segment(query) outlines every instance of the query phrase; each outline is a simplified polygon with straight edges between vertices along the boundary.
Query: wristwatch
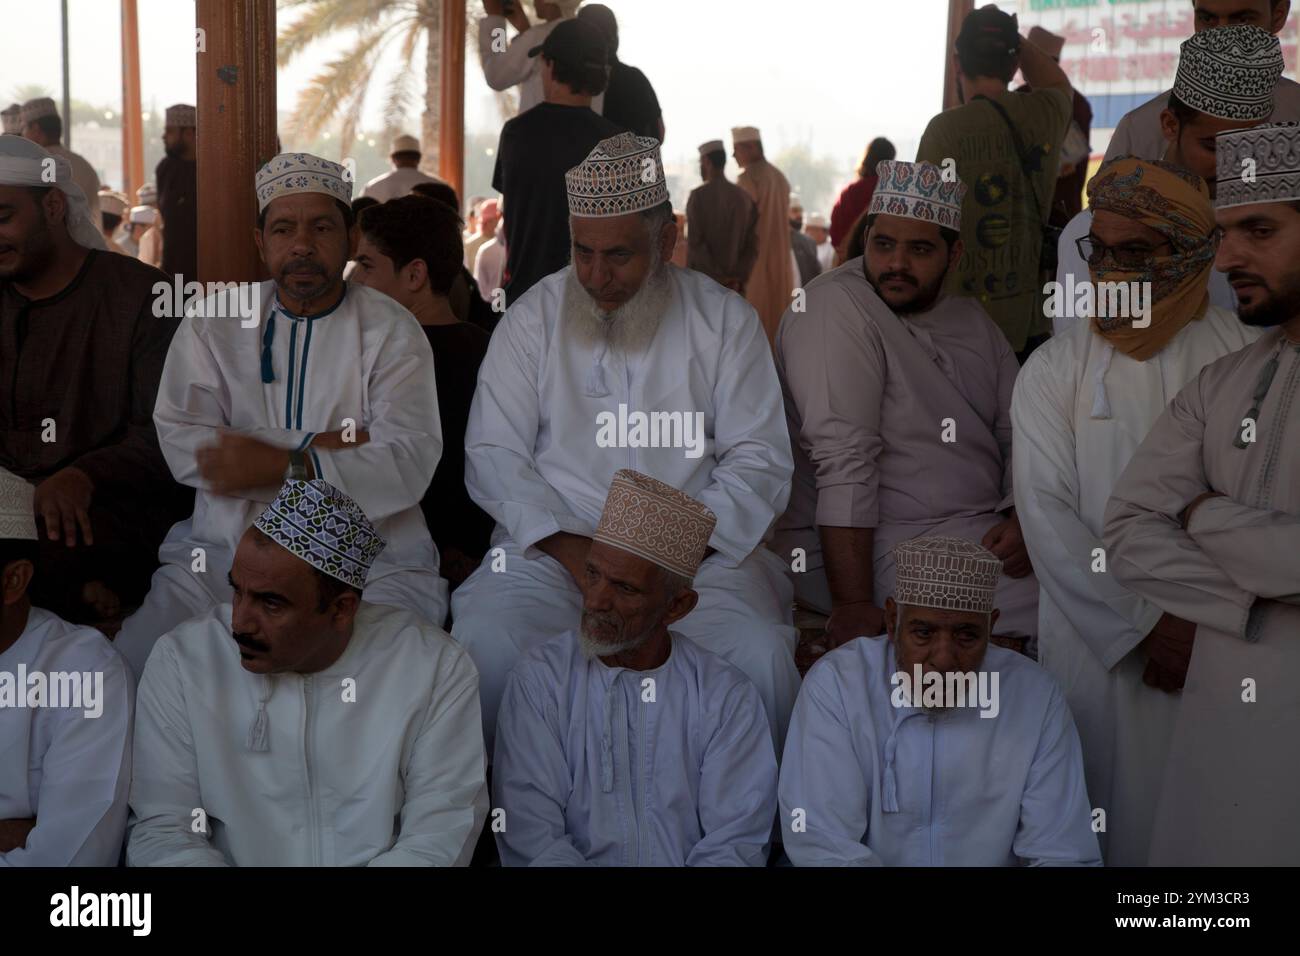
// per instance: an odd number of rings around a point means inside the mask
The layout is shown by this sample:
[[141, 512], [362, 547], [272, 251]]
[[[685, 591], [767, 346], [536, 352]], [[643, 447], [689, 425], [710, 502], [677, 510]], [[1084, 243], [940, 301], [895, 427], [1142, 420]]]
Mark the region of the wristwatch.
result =
[[308, 477], [306, 454], [299, 450], [290, 450], [289, 455], [290, 466], [289, 471], [289, 478], [293, 480], [305, 481]]

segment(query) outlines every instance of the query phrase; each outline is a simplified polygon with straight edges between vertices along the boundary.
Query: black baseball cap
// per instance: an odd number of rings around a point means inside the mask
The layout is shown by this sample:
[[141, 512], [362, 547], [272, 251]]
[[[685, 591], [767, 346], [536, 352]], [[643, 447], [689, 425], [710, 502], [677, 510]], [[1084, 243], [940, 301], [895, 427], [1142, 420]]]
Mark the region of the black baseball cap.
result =
[[605, 67], [608, 61], [608, 44], [604, 33], [591, 23], [575, 18], [568, 18], [560, 21], [547, 35], [543, 43], [530, 49], [528, 54], [531, 58], [543, 54], [547, 59], [581, 67]]
[[1017, 15], [1007, 13], [990, 4], [972, 11], [964, 20], [955, 45], [960, 49], [970, 49], [977, 45], [983, 52], [1015, 54], [1020, 44], [1018, 21]]

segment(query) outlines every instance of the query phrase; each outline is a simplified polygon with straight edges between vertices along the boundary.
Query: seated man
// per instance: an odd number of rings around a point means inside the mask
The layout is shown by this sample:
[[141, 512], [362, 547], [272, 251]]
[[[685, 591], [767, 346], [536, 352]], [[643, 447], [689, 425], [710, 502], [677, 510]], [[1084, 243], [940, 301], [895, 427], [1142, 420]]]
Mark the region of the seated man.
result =
[[406, 611], [367, 604], [360, 595], [369, 568], [385, 544], [355, 502], [320, 479], [289, 482], [241, 539], [228, 575], [234, 600], [186, 623], [161, 639], [140, 683], [127, 863], [134, 866], [219, 865], [256, 866], [467, 865], [487, 811], [485, 767], [474, 666], [443, 631]]
[[353, 282], [387, 294], [415, 316], [434, 353], [441, 432], [449, 440], [420, 506], [440, 557], [440, 570], [453, 589], [474, 570], [485, 555], [494, 522], [470, 498], [464, 482], [464, 436], [479, 369], [489, 343], [487, 332], [454, 316], [448, 293], [463, 267], [459, 258], [462, 245], [458, 216], [452, 207], [416, 194], [389, 201], [362, 215]]
[[8, 249], [0, 259], [0, 388], [7, 397], [0, 405], [0, 465], [35, 485], [35, 511], [42, 531], [32, 596], [36, 604], [79, 624], [111, 619], [140, 602], [158, 565], [157, 550], [170, 525], [189, 511], [193, 495], [173, 481], [159, 448], [152, 413], [166, 351], [178, 323], [155, 313], [155, 284], [170, 281], [162, 272], [129, 258], [107, 252], [99, 224], [90, 220], [85, 200], [66, 160], [19, 136], [0, 139], [0, 246]]
[[496, 838], [505, 865], [764, 866], [776, 806], [776, 759], [761, 702], [752, 684], [724, 661], [668, 628], [688, 614], [699, 597], [690, 587], [717, 520], [709, 509], [676, 489], [634, 471], [620, 470], [615, 476], [585, 564], [581, 626], [529, 651], [509, 678], [499, 718], [494, 765], [494, 804], [505, 811], [505, 825]]
[[[1012, 404], [1017, 509], [1039, 581], [1039, 639], [1044, 667], [1059, 681], [1081, 734], [1091, 805], [1107, 811], [1107, 829], [1099, 836], [1109, 865], [1146, 865], [1163, 768], [1180, 700], [1158, 662], [1164, 641], [1189, 632], [1192, 625], [1120, 585], [1114, 574], [1098, 572], [1104, 508], [1115, 483], [1166, 404], [1209, 363], [1254, 341], [1260, 333], [1210, 302], [1210, 275], [1216, 251], [1214, 213], [1205, 183], [1197, 175], [1167, 163], [1124, 157], [1105, 164], [1088, 186], [1091, 229], [1089, 271], [1079, 282], [1093, 282], [1094, 312], [1045, 344], [1028, 359], [1017, 381]], [[1149, 278], [1151, 294], [1140, 310], [1109, 307], [1099, 290], [1104, 282], [1128, 282], [1136, 273]]]
[[117, 866], [127, 820], [134, 687], [128, 667], [102, 634], [93, 629], [74, 627], [48, 611], [33, 607], [27, 595], [38, 545], [31, 485], [0, 468], [0, 867]]
[[437, 627], [445, 619], [447, 587], [438, 572], [438, 557], [419, 506], [443, 449], [432, 352], [415, 318], [386, 295], [342, 280], [351, 230], [350, 183], [343, 167], [307, 154], [281, 154], [257, 172], [258, 247], [272, 279], [239, 291], [238, 299], [220, 291], [190, 308], [168, 352], [154, 416], [163, 452], [177, 480], [198, 489], [193, 515], [172, 528], [160, 550], [162, 562], [143, 607], [125, 622], [116, 643], [139, 675], [156, 640], [180, 623], [232, 598], [223, 574], [242, 535], [288, 477], [324, 478], [356, 499], [390, 544], [366, 585], [366, 600], [408, 609]]
[[[1233, 26], [1199, 32], [1181, 45], [1175, 83], [1172, 92], [1164, 96], [1165, 108], [1157, 116], [1163, 139], [1162, 152], [1164, 161], [1187, 168], [1207, 182], [1211, 200], [1216, 193], [1215, 139], [1219, 132], [1255, 125], [1268, 116], [1282, 87], [1283, 57], [1278, 38], [1255, 26]], [[1079, 248], [1092, 234], [1093, 211], [1086, 208], [1072, 218], [1060, 235], [1056, 281], [1066, 290], [1088, 281], [1089, 268]], [[1210, 304], [1236, 312], [1236, 300], [1225, 274], [1213, 269], [1209, 282]], [[1054, 331], [1058, 336], [1078, 318], [1073, 309], [1051, 309]], [[1161, 155], [1144, 156], [1135, 149], [1134, 158], [1157, 160]], [[1113, 140], [1107, 161], [1124, 156], [1113, 149]]]
[[1002, 563], [996, 555], [966, 540], [935, 537], [907, 541], [896, 548], [897, 584], [886, 604], [888, 639], [860, 638], [823, 657], [808, 673], [795, 708], [782, 763], [779, 792], [786, 851], [796, 865], [972, 866], [1100, 864], [1099, 846], [1091, 827], [1079, 740], [1063, 696], [1052, 678], [1022, 655], [988, 644], [999, 613], [993, 606]]
[[941, 295], [945, 276], [963, 254], [959, 233], [964, 186], [931, 164], [882, 161], [869, 213], [865, 253], [809, 285], [805, 310], [787, 309], [776, 339], [776, 356], [795, 455], [795, 484], [774, 544], [783, 559], [794, 562], [796, 594], [802, 603], [831, 617], [822, 647], [827, 651], [855, 637], [885, 632], [883, 600], [893, 589], [893, 550], [900, 541], [929, 534], [978, 539], [1004, 562], [997, 601], [1003, 612], [999, 634], [1022, 639], [1036, 634], [1037, 589], [1013, 507], [1009, 407], [1018, 364], [1005, 338], [974, 299]]
[[788, 498], [791, 459], [770, 352], [753, 307], [700, 274], [668, 265], [676, 233], [657, 142], [625, 133], [602, 142], [567, 178], [574, 264], [540, 281], [524, 298], [510, 306], [490, 343], [480, 374], [466, 437], [466, 480], [471, 496], [498, 522], [491, 550], [453, 598], [453, 636], [468, 649], [478, 668], [489, 743], [506, 678], [524, 650], [570, 628], [580, 609], [587, 553], [613, 474], [629, 464], [703, 502], [718, 518], [695, 583], [699, 603], [677, 626], [678, 632], [728, 660], [755, 683], [779, 740], [798, 689], [790, 588], [783, 563], [760, 545]]

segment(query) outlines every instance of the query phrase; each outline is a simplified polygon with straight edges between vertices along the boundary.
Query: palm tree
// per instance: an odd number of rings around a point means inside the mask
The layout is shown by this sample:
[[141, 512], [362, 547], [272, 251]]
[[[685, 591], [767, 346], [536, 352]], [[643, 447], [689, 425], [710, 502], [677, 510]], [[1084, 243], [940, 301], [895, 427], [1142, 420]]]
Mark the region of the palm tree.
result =
[[395, 41], [400, 40], [401, 66], [387, 81], [384, 120], [389, 133], [399, 131], [414, 102], [413, 80], [417, 74], [413, 62], [421, 40], [425, 39], [424, 90], [421, 137], [425, 171], [437, 174], [439, 162], [442, 0], [278, 0], [281, 11], [302, 8], [302, 14], [280, 31], [277, 50], [280, 66], [286, 65], [316, 41], [339, 31], [355, 31], [357, 41], [338, 58], [328, 63], [300, 93], [291, 121], [295, 134], [311, 140], [341, 117], [341, 148], [345, 151], [355, 135], [380, 55]]

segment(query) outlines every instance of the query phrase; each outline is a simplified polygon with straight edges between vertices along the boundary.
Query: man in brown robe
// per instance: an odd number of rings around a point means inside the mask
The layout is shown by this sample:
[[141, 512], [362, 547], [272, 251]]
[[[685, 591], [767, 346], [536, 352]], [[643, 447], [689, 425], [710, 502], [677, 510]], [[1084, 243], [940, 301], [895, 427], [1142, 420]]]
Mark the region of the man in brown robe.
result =
[[1211, 364], [1181, 390], [1153, 427], [1117, 483], [1107, 507], [1104, 540], [1111, 573], [1124, 585], [1152, 602], [1184, 626], [1155, 631], [1143, 644], [1149, 659], [1146, 680], [1164, 690], [1182, 689], [1182, 701], [1158, 804], [1149, 863], [1156, 865], [1294, 865], [1300, 862], [1300, 765], [1293, 756], [1300, 731], [1300, 402], [1300, 153], [1300, 127], [1276, 125], [1223, 132], [1216, 139], [1218, 170], [1216, 214], [1222, 240], [1215, 261], [1237, 293], [1241, 321], [1267, 329], [1256, 342]]
[[[177, 323], [153, 292], [157, 282], [172, 290], [163, 273], [129, 257], [107, 252], [67, 162], [25, 139], [6, 137], [0, 146], [0, 396], [0, 466], [35, 484], [35, 510], [42, 537], [32, 600], [67, 619], [84, 624], [111, 618], [143, 595], [157, 561], [157, 549], [168, 527], [186, 511], [160, 452], [152, 414], [163, 361]], [[43, 176], [52, 167], [56, 180], [49, 186]]]
[[734, 157], [743, 170], [736, 183], [753, 198], [758, 210], [757, 231], [757, 258], [746, 283], [746, 298], [757, 311], [770, 341], [774, 339], [781, 317], [791, 300], [795, 284], [788, 217], [790, 198], [790, 185], [782, 172], [766, 160], [759, 131], [752, 127], [733, 128]]
[[686, 209], [688, 246], [687, 267], [705, 274], [727, 288], [744, 296], [746, 281], [758, 256], [757, 233], [758, 209], [747, 191], [727, 180], [725, 173], [726, 155], [723, 141], [713, 140], [700, 146], [700, 173], [704, 183], [690, 193]]

